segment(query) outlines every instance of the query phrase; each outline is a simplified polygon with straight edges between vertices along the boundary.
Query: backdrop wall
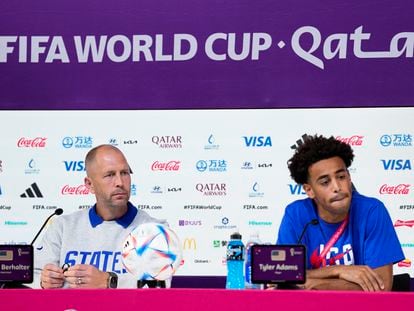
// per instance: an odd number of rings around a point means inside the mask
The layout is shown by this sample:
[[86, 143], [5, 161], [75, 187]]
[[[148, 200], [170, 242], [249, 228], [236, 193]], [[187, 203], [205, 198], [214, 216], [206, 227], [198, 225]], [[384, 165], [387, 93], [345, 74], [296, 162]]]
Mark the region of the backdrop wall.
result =
[[184, 264], [178, 272], [183, 275], [225, 275], [225, 247], [231, 233], [239, 229], [245, 242], [252, 233], [258, 232], [262, 241], [274, 243], [279, 225], [285, 206], [293, 200], [305, 197], [301, 188], [290, 179], [286, 163], [293, 153], [293, 147], [304, 134], [317, 134], [331, 135], [350, 144], [355, 152], [356, 158], [351, 168], [353, 182], [361, 193], [381, 199], [387, 206], [407, 259], [395, 267], [397, 271], [413, 273], [414, 248], [413, 141], [414, 129], [412, 119], [414, 108], [352, 108], [344, 109], [203, 110], [152, 111], [0, 111], [0, 132], [4, 134], [0, 144], [0, 243], [29, 243], [46, 217], [59, 207], [64, 209], [65, 214], [90, 207], [94, 202], [94, 196], [83, 186], [84, 170], [84, 156], [90, 148], [103, 143], [112, 143], [125, 152], [133, 172], [131, 202], [158, 218], [166, 218], [182, 240], [184, 251]]

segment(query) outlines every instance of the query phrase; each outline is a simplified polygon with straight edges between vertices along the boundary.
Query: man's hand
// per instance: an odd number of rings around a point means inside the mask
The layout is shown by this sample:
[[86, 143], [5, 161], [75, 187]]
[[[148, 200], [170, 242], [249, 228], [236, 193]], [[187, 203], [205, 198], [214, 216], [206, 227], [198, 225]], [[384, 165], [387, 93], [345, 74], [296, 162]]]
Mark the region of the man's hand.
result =
[[40, 284], [42, 288], [47, 289], [55, 288], [59, 288], [63, 287], [64, 281], [65, 281], [63, 271], [61, 268], [53, 264], [46, 264], [43, 268], [42, 272], [41, 273]]
[[307, 271], [307, 281], [305, 285], [305, 289], [340, 290], [353, 290], [376, 291], [380, 291], [391, 290], [392, 284], [392, 264], [373, 269], [367, 266], [357, 265], [335, 265]]
[[64, 276], [69, 285], [70, 288], [107, 288], [108, 273], [99, 270], [95, 267], [91, 265], [81, 264], [76, 265], [72, 266], [65, 272], [64, 271]]
[[342, 265], [338, 266], [338, 277], [341, 279], [358, 284], [364, 291], [384, 291], [385, 287], [383, 279], [372, 269], [368, 266], [352, 265], [348, 266]]

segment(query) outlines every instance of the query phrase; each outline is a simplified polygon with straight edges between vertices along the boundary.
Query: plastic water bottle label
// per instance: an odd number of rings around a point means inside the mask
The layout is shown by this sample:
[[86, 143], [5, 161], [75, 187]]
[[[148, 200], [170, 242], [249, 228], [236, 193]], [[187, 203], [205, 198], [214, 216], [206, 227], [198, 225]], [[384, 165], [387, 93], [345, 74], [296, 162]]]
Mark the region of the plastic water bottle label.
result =
[[238, 260], [242, 261], [243, 259], [243, 255], [244, 247], [241, 245], [233, 245], [229, 244], [227, 250], [227, 260]]

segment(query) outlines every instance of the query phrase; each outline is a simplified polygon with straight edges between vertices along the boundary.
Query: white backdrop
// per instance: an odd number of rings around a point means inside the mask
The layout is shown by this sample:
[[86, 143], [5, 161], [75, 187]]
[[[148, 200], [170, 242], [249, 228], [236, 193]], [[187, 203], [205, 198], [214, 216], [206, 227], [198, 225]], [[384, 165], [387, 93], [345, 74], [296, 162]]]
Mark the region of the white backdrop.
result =
[[[91, 147], [105, 143], [115, 144], [125, 153], [132, 169], [132, 203], [156, 217], [166, 219], [182, 240], [184, 249], [184, 263], [177, 274], [186, 275], [225, 275], [225, 244], [232, 232], [239, 230], [245, 242], [251, 233], [258, 232], [262, 241], [274, 243], [284, 208], [291, 201], [304, 197], [300, 188], [290, 178], [286, 163], [293, 153], [291, 147], [305, 134], [332, 135], [351, 144], [356, 155], [351, 171], [354, 184], [362, 194], [378, 197], [387, 205], [407, 259], [395, 267], [396, 273], [409, 272], [413, 277], [414, 245], [413, 145], [414, 125], [414, 108], [344, 108], [338, 109], [210, 110], [116, 111], [0, 111], [0, 151], [0, 243], [30, 243], [46, 217], [57, 207], [63, 208], [65, 214], [91, 207], [95, 198], [82, 187], [84, 175], [83, 157]], [[32, 192], [36, 185], [40, 192]]]

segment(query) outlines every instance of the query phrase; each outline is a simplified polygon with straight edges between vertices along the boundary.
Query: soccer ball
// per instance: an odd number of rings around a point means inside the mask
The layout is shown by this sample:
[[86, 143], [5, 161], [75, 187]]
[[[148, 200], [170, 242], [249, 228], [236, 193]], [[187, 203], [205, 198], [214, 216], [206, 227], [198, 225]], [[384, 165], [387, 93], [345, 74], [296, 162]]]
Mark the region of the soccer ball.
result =
[[167, 226], [157, 223], [146, 223], [138, 226], [129, 234], [124, 243], [122, 249], [122, 262], [127, 271], [133, 275], [139, 280], [165, 280], [171, 278], [181, 264], [182, 256], [182, 250], [180, 241], [176, 234]]

